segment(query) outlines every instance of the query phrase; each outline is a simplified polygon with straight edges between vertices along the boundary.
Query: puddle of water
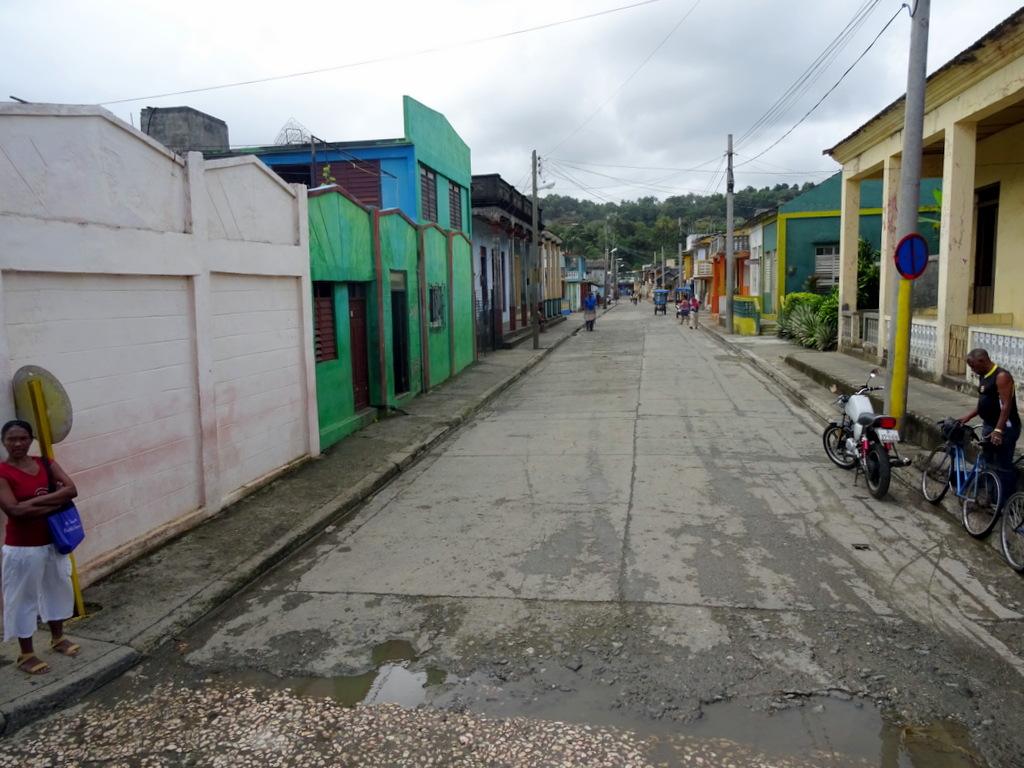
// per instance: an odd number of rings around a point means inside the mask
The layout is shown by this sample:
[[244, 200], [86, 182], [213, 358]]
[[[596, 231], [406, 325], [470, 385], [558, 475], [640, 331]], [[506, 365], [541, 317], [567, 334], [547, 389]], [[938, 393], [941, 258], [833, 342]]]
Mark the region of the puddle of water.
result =
[[438, 669], [410, 670], [417, 658], [410, 642], [395, 640], [374, 647], [371, 654], [373, 669], [360, 675], [330, 678], [279, 678], [267, 673], [245, 672], [231, 677], [265, 687], [290, 690], [297, 695], [331, 699], [342, 705], [392, 703], [411, 708], [426, 703], [442, 707], [456, 700], [483, 715], [495, 717], [526, 717], [628, 729], [643, 735], [657, 735], [661, 744], [658, 764], [681, 765], [680, 754], [692, 754], [692, 741], [709, 742], [720, 739], [784, 763], [787, 757], [804, 758], [826, 755], [829, 767], [868, 766], [883, 768], [975, 768], [983, 762], [971, 751], [967, 730], [955, 723], [939, 722], [921, 726], [902, 727], [886, 723], [872, 704], [826, 696], [788, 700], [785, 708], [774, 712], [754, 711], [743, 701], [737, 700], [702, 706], [702, 716], [694, 722], [678, 722], [670, 718], [656, 720], [624, 708], [610, 709], [609, 687], [573, 679], [570, 687], [552, 679], [544, 692], [539, 694], [537, 681], [505, 684], [480, 673], [457, 679]]
[[802, 700], [802, 705], [770, 714], [752, 711], [741, 701], [732, 701], [706, 706], [701, 720], [681, 728], [685, 733], [701, 738], [727, 738], [773, 756], [804, 755], [815, 753], [837, 753], [850, 760], [881, 768], [975, 768], [982, 763], [970, 749], [968, 733], [963, 726], [950, 722], [938, 722], [927, 725], [902, 727], [885, 723], [875, 706], [825, 697]]
[[431, 669], [412, 671], [408, 666], [417, 659], [411, 643], [400, 640], [392, 640], [374, 647], [371, 653], [372, 670], [359, 675], [324, 678], [282, 678], [265, 673], [248, 671], [230, 676], [248, 683], [258, 682], [262, 687], [290, 690], [297, 695], [331, 699], [346, 707], [353, 707], [361, 703], [369, 704], [392, 703], [411, 708], [425, 703], [429, 688], [444, 684], [448, 678], [447, 672]]

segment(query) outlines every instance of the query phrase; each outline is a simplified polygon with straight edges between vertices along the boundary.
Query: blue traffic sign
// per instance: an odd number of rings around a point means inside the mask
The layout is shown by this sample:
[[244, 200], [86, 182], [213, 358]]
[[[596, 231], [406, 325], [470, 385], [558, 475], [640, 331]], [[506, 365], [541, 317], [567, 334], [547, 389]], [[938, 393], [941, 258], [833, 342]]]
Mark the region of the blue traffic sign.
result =
[[924, 272], [927, 266], [929, 256], [927, 243], [921, 235], [915, 233], [905, 236], [897, 245], [894, 258], [897, 271], [905, 278], [910, 279], [916, 278]]

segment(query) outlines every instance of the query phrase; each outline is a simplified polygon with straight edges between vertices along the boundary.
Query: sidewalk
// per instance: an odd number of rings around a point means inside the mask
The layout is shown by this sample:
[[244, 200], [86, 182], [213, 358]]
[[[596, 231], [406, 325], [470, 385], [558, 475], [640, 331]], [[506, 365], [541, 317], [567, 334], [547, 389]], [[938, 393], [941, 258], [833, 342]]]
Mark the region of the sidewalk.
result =
[[[582, 314], [552, 323], [540, 337], [540, 349], [533, 350], [531, 337], [525, 335], [515, 348], [491, 353], [449, 381], [413, 401], [399, 414], [372, 424], [210, 520], [83, 591], [88, 616], [68, 623], [68, 634], [83, 645], [81, 657], [72, 660], [43, 651], [54, 672], [33, 678], [15, 668], [16, 643], [8, 643], [0, 662], [0, 735], [8, 734], [50, 711], [65, 707], [129, 669], [143, 657], [210, 612], [328, 526], [342, 523], [346, 515], [532, 368], [582, 326]], [[730, 352], [744, 357], [825, 421], [835, 417], [828, 383], [848, 388], [864, 382], [871, 365], [836, 353], [811, 352], [774, 337], [724, 336], [719, 330], [705, 326], [701, 332], [711, 334]], [[909, 399], [916, 430], [927, 436], [938, 419], [970, 412], [974, 397], [911, 379]], [[37, 633], [37, 647], [45, 648], [46, 632]]]
[[[872, 363], [837, 352], [818, 352], [774, 336], [728, 336], [718, 327], [706, 326], [722, 344], [748, 359], [764, 373], [782, 386], [824, 422], [837, 419], [840, 413], [834, 402], [839, 393], [850, 393], [866, 382], [873, 367]], [[949, 416], [960, 417], [970, 412], [978, 402], [974, 392], [958, 392], [940, 385], [930, 383], [910, 376], [906, 412], [900, 430], [904, 441], [929, 450], [941, 442], [937, 422]], [[884, 409], [884, 391], [872, 394], [872, 400], [879, 411]], [[873, 385], [887, 386], [887, 370], [881, 369]], [[829, 391], [833, 384], [839, 389], [835, 395]]]

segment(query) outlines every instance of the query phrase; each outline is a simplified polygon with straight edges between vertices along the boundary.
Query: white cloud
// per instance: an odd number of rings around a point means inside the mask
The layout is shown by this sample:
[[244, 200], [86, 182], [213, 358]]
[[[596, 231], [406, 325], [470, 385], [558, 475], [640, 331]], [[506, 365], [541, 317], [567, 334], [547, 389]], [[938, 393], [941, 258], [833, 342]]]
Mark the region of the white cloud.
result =
[[[401, 136], [401, 96], [406, 93], [444, 114], [471, 147], [474, 173], [500, 173], [514, 184], [524, 180], [533, 148], [549, 158], [551, 175], [561, 172], [557, 192], [579, 196], [635, 198], [722, 189], [721, 177], [710, 187], [730, 132], [738, 140], [795, 82], [865, 3], [861, 0], [764, 2], [756, 0], [666, 0], [524, 34], [496, 36], [628, 5], [630, 0], [433, 0], [399, 0], [385, 5], [321, 0], [240, 9], [234, 2], [183, 0], [171, 5], [150, 0], [40, 1], [0, 3], [0, 24], [11, 31], [0, 54], [0, 94], [40, 101], [99, 103], [131, 98], [138, 101], [108, 105], [117, 116], [137, 123], [141, 107], [190, 105], [228, 121], [233, 144], [271, 143], [290, 117], [325, 139], [344, 141]], [[805, 123], [759, 159], [737, 168], [738, 187], [821, 180], [837, 167], [823, 152], [904, 93], [910, 24], [905, 9], [865, 57]], [[928, 71], [940, 66], [1018, 9], [1013, 0], [988, 0], [984, 3], [932, 3]], [[738, 164], [762, 151], [789, 130], [837, 80], [901, 6], [898, 0], [881, 0], [863, 27], [817, 81], [777, 123], [749, 142], [738, 144]], [[331, 72], [156, 99], [154, 95], [334, 67]], [[592, 168], [616, 180], [555, 165], [556, 158], [603, 165]], [[697, 173], [608, 167], [690, 168], [701, 164]], [[567, 175], [584, 182], [577, 190]]]

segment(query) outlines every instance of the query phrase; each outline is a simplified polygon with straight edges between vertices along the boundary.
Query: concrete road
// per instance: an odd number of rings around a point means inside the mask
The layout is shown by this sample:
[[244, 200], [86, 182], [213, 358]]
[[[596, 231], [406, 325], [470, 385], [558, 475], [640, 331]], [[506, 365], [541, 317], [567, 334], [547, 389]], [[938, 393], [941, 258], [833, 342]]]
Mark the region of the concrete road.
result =
[[963, 756], [968, 749], [997, 765], [1024, 752], [1024, 738], [1014, 724], [1021, 701], [1021, 583], [998, 559], [895, 480], [890, 498], [875, 501], [860, 480], [829, 463], [821, 447], [821, 425], [706, 330], [690, 330], [646, 305], [622, 305], [599, 318], [594, 333], [579, 332], [463, 429], [385, 489], [345, 525], [327, 533], [183, 640], [179, 655], [164, 662], [249, 685], [283, 685], [344, 699], [356, 680], [356, 701], [422, 703], [497, 716], [521, 715], [625, 727], [645, 733], [690, 732], [796, 756], [824, 749], [868, 765], [896, 765], [909, 734], [930, 733], [926, 765], [940, 765], [931, 749]]

